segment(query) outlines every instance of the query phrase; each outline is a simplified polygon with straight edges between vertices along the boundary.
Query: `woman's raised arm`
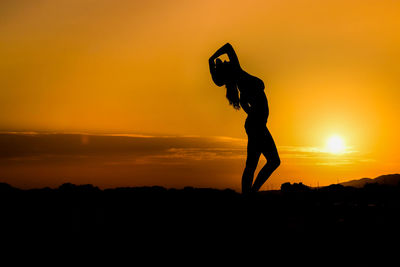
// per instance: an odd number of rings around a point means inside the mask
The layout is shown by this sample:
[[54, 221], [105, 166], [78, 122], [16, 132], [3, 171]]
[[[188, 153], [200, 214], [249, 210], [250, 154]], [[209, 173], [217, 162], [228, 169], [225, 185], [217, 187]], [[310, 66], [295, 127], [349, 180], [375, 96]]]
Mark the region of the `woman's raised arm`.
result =
[[227, 54], [231, 63], [233, 63], [236, 67], [240, 68], [240, 66], [238, 58], [231, 44], [230, 43], [226, 43], [225, 45], [220, 48], [210, 57], [210, 61], [213, 61], [214, 63], [214, 60], [223, 54]]

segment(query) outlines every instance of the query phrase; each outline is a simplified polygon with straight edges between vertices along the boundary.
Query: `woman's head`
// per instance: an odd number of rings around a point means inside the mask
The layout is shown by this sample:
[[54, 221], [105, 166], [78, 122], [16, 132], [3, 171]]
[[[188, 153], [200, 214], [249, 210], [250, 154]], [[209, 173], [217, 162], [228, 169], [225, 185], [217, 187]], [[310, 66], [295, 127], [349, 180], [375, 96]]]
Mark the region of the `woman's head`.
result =
[[235, 77], [234, 69], [231, 63], [227, 61], [222, 62], [222, 60], [218, 58], [216, 60], [216, 75], [219, 81], [220, 80], [223, 84], [227, 85], [225, 84], [233, 82], [236, 80]]

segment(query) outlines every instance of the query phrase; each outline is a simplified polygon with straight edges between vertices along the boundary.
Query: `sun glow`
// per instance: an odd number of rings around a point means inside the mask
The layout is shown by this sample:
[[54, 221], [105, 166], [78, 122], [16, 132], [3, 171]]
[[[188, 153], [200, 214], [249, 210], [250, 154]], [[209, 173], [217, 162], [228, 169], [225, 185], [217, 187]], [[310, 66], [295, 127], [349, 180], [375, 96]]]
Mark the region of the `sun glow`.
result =
[[334, 136], [329, 137], [326, 144], [326, 148], [327, 152], [335, 154], [339, 154], [344, 153], [346, 148], [344, 142], [343, 138], [337, 135], [332, 135]]

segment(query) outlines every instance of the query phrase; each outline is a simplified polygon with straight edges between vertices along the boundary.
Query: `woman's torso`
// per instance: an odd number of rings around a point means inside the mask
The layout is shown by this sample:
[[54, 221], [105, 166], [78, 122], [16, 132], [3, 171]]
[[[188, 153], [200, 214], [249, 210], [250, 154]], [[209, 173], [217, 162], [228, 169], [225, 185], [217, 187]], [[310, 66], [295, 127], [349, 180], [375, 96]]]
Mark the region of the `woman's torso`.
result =
[[266, 129], [266, 125], [269, 114], [268, 102], [264, 90], [264, 84], [262, 80], [256, 77], [244, 72], [238, 81], [237, 85], [240, 91], [241, 98], [244, 97], [250, 106], [250, 112], [248, 112], [248, 116], [245, 123], [246, 133], [258, 133], [262, 132]]
[[240, 92], [241, 97], [245, 97], [250, 106], [252, 111], [248, 115], [253, 117], [257, 117], [266, 121], [268, 117], [269, 113], [268, 102], [264, 90], [264, 84], [262, 80], [245, 72], [241, 76], [237, 83], [238, 88]]

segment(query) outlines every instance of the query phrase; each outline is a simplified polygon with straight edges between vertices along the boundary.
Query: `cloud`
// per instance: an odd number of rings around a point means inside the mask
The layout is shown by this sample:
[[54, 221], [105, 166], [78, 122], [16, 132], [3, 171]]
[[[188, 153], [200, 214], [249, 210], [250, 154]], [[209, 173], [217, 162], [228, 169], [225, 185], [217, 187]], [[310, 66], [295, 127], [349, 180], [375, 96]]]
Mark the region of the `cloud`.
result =
[[174, 161], [227, 159], [238, 158], [243, 158], [245, 155], [245, 140], [223, 137], [170, 136], [120, 135], [113, 134], [107, 135], [93, 135], [76, 133], [72, 134], [54, 133], [49, 134], [43, 133], [9, 133], [0, 133], [0, 159], [4, 160], [19, 161], [25, 161], [46, 160], [50, 161], [65, 160], [83, 160], [91, 158], [103, 158], [113, 164], [119, 164], [115, 159], [119, 159], [120, 164], [142, 164], [154, 162], [159, 164], [163, 162], [170, 163]]
[[280, 157], [283, 159], [293, 160], [291, 159], [297, 160], [297, 164], [330, 166], [341, 165], [349, 165], [357, 163], [374, 161], [371, 159], [365, 158], [365, 155], [361, 155], [358, 151], [354, 150], [349, 146], [345, 152], [338, 154], [333, 154], [329, 152], [324, 148], [313, 147], [297, 146], [280, 146], [279, 149]]
[[[0, 158], [4, 161], [24, 161], [29, 162], [42, 160], [47, 161], [83, 161], [93, 159], [103, 159], [104, 164], [116, 165], [133, 164], [184, 164], [190, 161], [233, 160], [246, 160], [246, 140], [237, 138], [221, 137], [177, 136], [160, 136], [125, 134], [108, 134], [62, 133], [8, 132], [0, 134]], [[328, 153], [322, 149], [314, 147], [296, 146], [280, 146], [278, 150], [282, 159], [289, 159], [308, 160], [313, 163], [317, 160], [322, 161], [315, 163], [322, 165], [349, 164], [355, 159], [353, 150], [339, 156]]]

